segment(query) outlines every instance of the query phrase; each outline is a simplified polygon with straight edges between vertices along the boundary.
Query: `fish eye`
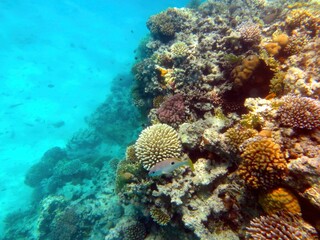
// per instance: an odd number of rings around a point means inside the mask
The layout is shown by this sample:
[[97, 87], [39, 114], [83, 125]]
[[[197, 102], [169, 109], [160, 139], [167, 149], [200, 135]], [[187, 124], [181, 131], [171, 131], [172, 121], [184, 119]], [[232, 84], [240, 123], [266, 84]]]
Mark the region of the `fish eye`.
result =
[[176, 162], [171, 162], [171, 165], [174, 165], [175, 163]]
[[150, 172], [153, 174], [155, 174], [155, 171]]

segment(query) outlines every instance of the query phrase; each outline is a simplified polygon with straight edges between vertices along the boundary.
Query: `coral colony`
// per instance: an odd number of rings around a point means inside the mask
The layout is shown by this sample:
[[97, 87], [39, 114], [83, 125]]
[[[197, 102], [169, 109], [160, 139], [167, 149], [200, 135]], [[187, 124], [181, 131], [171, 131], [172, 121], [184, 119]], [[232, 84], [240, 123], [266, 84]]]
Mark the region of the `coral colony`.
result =
[[[88, 130], [82, 130], [73, 137], [65, 149], [54, 148], [45, 153], [42, 159], [27, 172], [25, 183], [34, 188], [34, 207], [27, 212], [8, 215], [6, 239], [20, 239], [28, 233], [28, 239], [103, 239], [107, 240], [178, 239], [319, 239], [320, 225], [320, 97], [320, 4], [316, 1], [277, 0], [273, 1], [255, 0], [209, 0], [189, 8], [170, 8], [149, 18], [147, 24], [150, 34], [141, 44], [136, 62], [132, 69], [134, 80], [131, 95], [133, 103], [139, 111], [142, 128], [135, 125], [133, 120], [121, 120], [121, 115], [129, 116], [133, 113], [127, 99], [115, 101], [120, 92], [106, 102], [90, 117]], [[166, 174], [150, 177], [147, 172], [158, 163], [172, 158], [179, 161], [193, 160], [194, 172], [187, 166], [181, 166]], [[112, 124], [116, 130], [117, 141], [127, 145], [126, 153], [121, 161], [107, 155], [106, 139], [112, 136]]]

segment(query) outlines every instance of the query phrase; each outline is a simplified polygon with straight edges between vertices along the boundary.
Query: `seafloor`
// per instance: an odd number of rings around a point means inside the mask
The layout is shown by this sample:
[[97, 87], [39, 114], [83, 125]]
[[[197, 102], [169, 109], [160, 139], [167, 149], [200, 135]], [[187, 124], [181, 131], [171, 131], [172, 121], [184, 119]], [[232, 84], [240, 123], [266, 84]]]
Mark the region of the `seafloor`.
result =
[[[4, 240], [19, 239], [49, 239], [56, 240], [103, 239], [107, 240], [178, 239], [319, 239], [320, 225], [320, 67], [320, 5], [318, 1], [256, 0], [218, 1], [210, 0], [205, 2], [191, 1], [187, 8], [171, 8], [150, 17], [146, 24], [150, 32], [140, 43], [131, 75], [119, 76], [113, 82], [110, 96], [87, 118], [87, 127], [76, 132], [64, 148], [54, 147], [45, 152], [41, 160], [30, 168], [25, 177], [25, 184], [33, 188], [32, 204], [28, 210], [10, 213], [7, 217]], [[155, 166], [162, 166], [169, 158], [181, 161], [191, 159], [194, 165], [194, 171], [189, 167], [181, 167], [157, 177], [150, 177], [148, 171]], [[111, 135], [118, 144], [127, 144], [126, 153], [120, 160], [108, 152]]]

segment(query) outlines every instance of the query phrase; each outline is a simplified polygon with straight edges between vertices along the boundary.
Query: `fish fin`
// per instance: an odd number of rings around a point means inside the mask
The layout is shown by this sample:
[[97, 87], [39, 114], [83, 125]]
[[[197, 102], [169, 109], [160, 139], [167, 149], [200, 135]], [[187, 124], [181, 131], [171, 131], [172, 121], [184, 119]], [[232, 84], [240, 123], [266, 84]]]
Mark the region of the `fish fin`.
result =
[[192, 171], [196, 171], [195, 170], [193, 163], [191, 159], [189, 159], [188, 162], [188, 164]]

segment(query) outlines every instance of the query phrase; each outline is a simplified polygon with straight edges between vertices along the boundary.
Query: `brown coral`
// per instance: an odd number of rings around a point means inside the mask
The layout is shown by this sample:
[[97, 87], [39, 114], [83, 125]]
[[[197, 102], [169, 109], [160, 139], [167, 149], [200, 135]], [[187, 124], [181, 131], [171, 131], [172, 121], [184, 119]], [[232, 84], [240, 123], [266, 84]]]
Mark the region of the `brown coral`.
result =
[[242, 40], [246, 43], [254, 44], [255, 43], [259, 43], [261, 39], [261, 33], [259, 25], [249, 21], [245, 22], [242, 23], [242, 24], [238, 26], [238, 30], [240, 34]]
[[239, 87], [240, 86], [242, 86], [244, 82], [248, 80], [252, 75], [253, 71], [257, 68], [260, 62], [259, 57], [256, 55], [250, 55], [243, 59], [242, 64], [233, 69], [233, 70], [231, 73], [231, 75], [234, 80], [235, 85]]
[[289, 95], [281, 98], [283, 102], [278, 111], [278, 117], [281, 124], [285, 126], [311, 130], [320, 126], [320, 102], [314, 99], [306, 97], [300, 97], [292, 95]]
[[297, 197], [290, 191], [284, 188], [278, 188], [273, 190], [266, 193], [260, 195], [259, 200], [259, 202], [266, 213], [271, 214], [273, 214], [280, 211], [289, 212], [295, 214], [301, 214], [301, 210]]
[[131, 145], [127, 147], [126, 152], [126, 160], [133, 161], [133, 162], [137, 161], [137, 158], [135, 153], [135, 149], [134, 145]]
[[239, 146], [246, 140], [252, 137], [257, 134], [257, 131], [253, 129], [240, 127], [239, 126], [237, 127], [233, 127], [228, 129], [225, 134], [228, 144], [229, 147], [235, 152], [239, 150]]
[[150, 210], [150, 214], [153, 220], [160, 225], [164, 226], [168, 224], [169, 223], [171, 219], [170, 215], [161, 209], [153, 206]]
[[256, 140], [248, 143], [244, 148], [244, 150], [241, 156], [243, 160], [239, 168], [239, 174], [245, 181], [247, 185], [255, 189], [260, 188], [270, 188], [279, 182], [279, 180], [283, 179], [287, 172], [287, 165], [279, 145], [275, 143], [271, 140], [267, 138], [261, 138]]
[[278, 55], [280, 50], [281, 50], [281, 46], [278, 43], [272, 42], [265, 44], [264, 47], [268, 53], [268, 54], [273, 56]]
[[247, 229], [246, 239], [255, 240], [267, 240], [278, 239], [297, 240], [304, 239], [313, 240], [318, 239], [316, 230], [311, 226], [304, 221], [301, 217], [291, 214], [278, 213], [268, 216], [262, 216], [258, 218], [253, 219], [250, 223], [250, 225]]

